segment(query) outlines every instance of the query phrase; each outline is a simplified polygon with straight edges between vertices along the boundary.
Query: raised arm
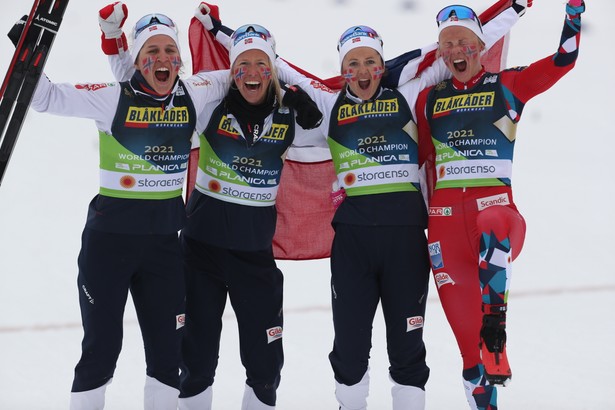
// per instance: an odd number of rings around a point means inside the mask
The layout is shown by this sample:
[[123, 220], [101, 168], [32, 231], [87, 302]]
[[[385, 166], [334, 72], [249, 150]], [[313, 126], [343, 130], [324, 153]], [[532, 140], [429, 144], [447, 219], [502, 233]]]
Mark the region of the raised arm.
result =
[[210, 4], [203, 2], [201, 2], [195, 11], [194, 16], [200, 21], [204, 28], [212, 34], [216, 39], [220, 43], [229, 51], [231, 47], [231, 36], [234, 30], [223, 25], [220, 20], [216, 19], [213, 15]]
[[581, 15], [585, 10], [585, 3], [581, 0], [570, 0], [566, 6], [566, 15], [559, 43], [556, 52], [526, 67], [520, 67], [504, 71], [502, 75], [502, 83], [511, 91], [516, 107], [516, 112], [520, 113], [524, 104], [530, 99], [548, 89], [573, 68], [577, 60], [581, 34]]
[[98, 15], [99, 24], [102, 32], [101, 37], [101, 46], [102, 50], [108, 57], [111, 68], [114, 76], [117, 81], [126, 81], [130, 79], [135, 71], [134, 63], [128, 50], [126, 35], [122, 29], [128, 15], [128, 10], [126, 5], [121, 2], [114, 2], [100, 9]]

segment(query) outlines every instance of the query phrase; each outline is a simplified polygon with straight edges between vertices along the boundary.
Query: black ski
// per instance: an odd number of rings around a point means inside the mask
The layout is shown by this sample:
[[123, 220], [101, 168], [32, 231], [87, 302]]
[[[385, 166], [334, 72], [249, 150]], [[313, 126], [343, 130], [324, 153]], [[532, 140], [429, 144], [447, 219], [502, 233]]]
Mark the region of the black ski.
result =
[[0, 89], [0, 185], [2, 180], [31, 102], [32, 97], [58, 30], [61, 24], [68, 0], [35, 0], [25, 25], [3, 83]]

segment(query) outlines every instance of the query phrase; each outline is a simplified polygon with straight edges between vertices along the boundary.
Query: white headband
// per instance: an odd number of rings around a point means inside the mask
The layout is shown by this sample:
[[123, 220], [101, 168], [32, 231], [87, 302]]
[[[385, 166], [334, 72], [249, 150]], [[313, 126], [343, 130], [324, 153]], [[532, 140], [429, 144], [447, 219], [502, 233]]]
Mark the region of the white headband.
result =
[[140, 51], [148, 39], [156, 35], [165, 35], [171, 38], [175, 43], [179, 51], [179, 42], [176, 31], [172, 28], [166, 25], [162, 24], [155, 24], [145, 28], [137, 35], [135, 40], [131, 49], [131, 54], [133, 61], [136, 61]]
[[470, 30], [479, 37], [480, 40], [484, 42], [484, 36], [480, 26], [477, 22], [471, 19], [457, 19], [453, 17], [445, 21], [441, 22], [438, 28], [438, 34], [440, 34], [445, 28], [453, 26], [458, 26], [466, 28]]
[[368, 47], [373, 49], [378, 52], [384, 62], [383, 46], [381, 38], [378, 35], [374, 30], [365, 26], [356, 26], [358, 27], [348, 29], [342, 36], [338, 45], [340, 64], [341, 65], [347, 53], [352, 50], [359, 47]]
[[233, 41], [229, 55], [231, 68], [234, 62], [240, 54], [246, 51], [255, 49], [263, 51], [270, 59], [270, 64], [274, 64], [276, 59], [275, 45], [275, 41], [272, 36], [267, 39], [263, 38], [263, 35], [255, 31], [248, 31], [240, 35], [235, 39], [231, 40]]

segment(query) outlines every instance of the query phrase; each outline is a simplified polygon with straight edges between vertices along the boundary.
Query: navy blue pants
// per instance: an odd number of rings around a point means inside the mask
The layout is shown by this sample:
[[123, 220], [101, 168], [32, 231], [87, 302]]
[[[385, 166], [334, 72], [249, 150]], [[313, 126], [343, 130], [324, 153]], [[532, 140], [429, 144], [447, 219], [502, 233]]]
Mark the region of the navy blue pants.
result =
[[283, 275], [276, 265], [271, 249], [260, 251], [238, 251], [215, 247], [182, 235], [182, 247], [184, 255], [186, 278], [186, 325], [183, 346], [184, 363], [182, 367], [180, 397], [190, 397], [198, 394], [213, 384], [218, 360], [223, 314], [228, 296], [237, 318], [240, 342], [240, 355], [247, 377], [246, 384], [252, 387], [259, 401], [274, 407], [276, 400], [276, 390], [280, 382], [280, 375], [284, 360], [281, 336], [283, 321]]
[[331, 263], [332, 306], [335, 335], [334, 346], [329, 357], [337, 382], [352, 386], [360, 381], [368, 368], [373, 322], [378, 303], [381, 303], [386, 326], [386, 338], [391, 378], [399, 384], [424, 388], [430, 372], [425, 361], [426, 352], [423, 340], [423, 324], [428, 290], [430, 266], [424, 229], [416, 226], [361, 226], [337, 224], [332, 250]]
[[134, 235], [106, 233], [85, 228], [82, 237], [82, 246], [78, 261], [79, 268], [78, 283], [79, 297], [84, 335], [82, 343], [82, 356], [75, 369], [72, 391], [77, 392], [95, 389], [107, 383], [113, 376], [123, 339], [123, 318], [128, 292], [132, 295], [144, 343], [147, 375], [171, 387], [179, 388], [179, 369], [181, 358], [181, 342], [185, 295], [184, 279], [178, 235]]

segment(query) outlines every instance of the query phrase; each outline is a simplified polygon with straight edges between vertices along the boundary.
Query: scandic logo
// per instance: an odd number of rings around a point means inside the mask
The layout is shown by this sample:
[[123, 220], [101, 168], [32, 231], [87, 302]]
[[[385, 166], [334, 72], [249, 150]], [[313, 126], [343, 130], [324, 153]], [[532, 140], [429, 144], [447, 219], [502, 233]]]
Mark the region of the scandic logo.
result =
[[478, 210], [480, 211], [489, 207], [498, 205], [503, 206], [510, 205], [509, 198], [507, 192], [502, 194], [496, 195], [488, 197], [480, 198], [476, 200], [477, 202]]

